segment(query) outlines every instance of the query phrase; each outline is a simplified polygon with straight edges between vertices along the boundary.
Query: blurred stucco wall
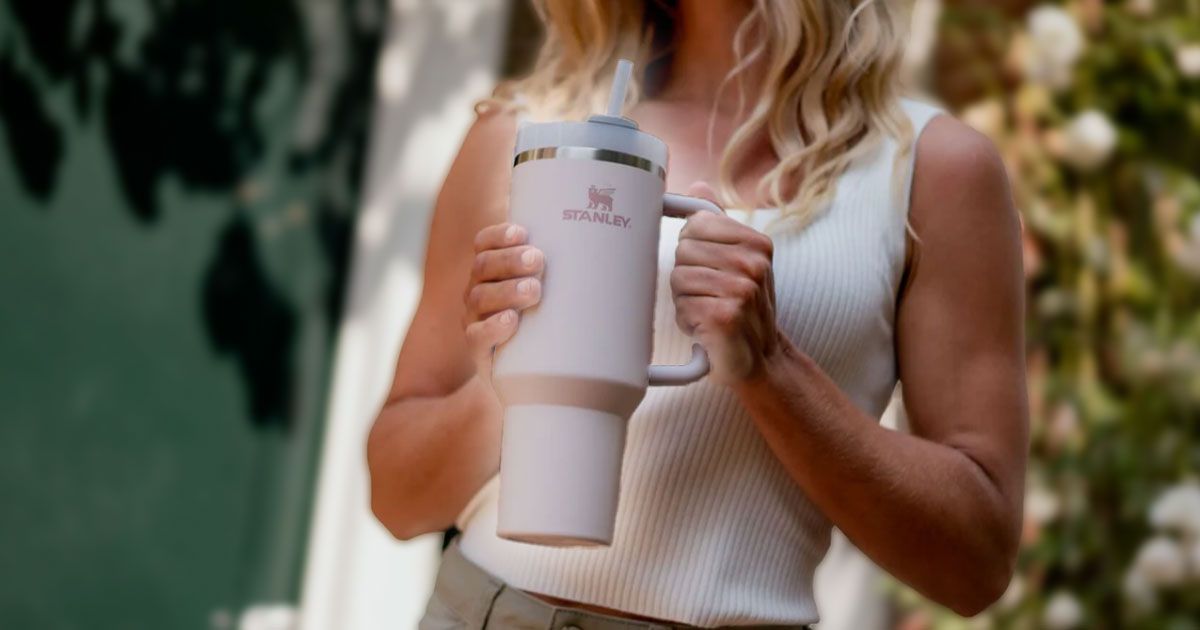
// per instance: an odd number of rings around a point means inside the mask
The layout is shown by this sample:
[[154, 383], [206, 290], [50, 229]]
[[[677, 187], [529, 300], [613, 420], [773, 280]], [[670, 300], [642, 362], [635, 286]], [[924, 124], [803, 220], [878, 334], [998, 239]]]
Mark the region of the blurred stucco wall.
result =
[[431, 588], [441, 539], [436, 535], [398, 544], [375, 520], [369, 511], [364, 450], [366, 432], [388, 389], [398, 348], [418, 300], [427, 226], [437, 190], [473, 117], [473, 102], [489, 93], [499, 71], [509, 4], [500, 0], [392, 0], [388, 38], [382, 53], [377, 80], [376, 105], [361, 212], [356, 229], [345, 315], [339, 331], [325, 443], [323, 447], [301, 608], [301, 627], [310, 630], [378, 630], [415, 627]]

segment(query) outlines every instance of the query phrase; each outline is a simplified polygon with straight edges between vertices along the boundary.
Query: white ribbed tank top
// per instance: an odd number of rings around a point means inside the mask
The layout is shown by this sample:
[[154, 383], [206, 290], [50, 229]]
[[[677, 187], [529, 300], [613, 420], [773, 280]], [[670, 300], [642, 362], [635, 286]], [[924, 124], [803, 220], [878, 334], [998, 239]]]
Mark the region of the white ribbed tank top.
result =
[[[489, 480], [460, 515], [461, 549], [466, 557], [514, 587], [566, 599], [698, 626], [815, 623], [818, 617], [812, 590], [813, 573], [829, 547], [831, 524], [795, 483], [773, 455], [731, 389], [705, 380], [682, 387], [651, 387], [630, 420], [613, 545], [606, 548], [550, 548], [508, 541], [496, 536], [498, 479]], [[898, 145], [889, 139], [852, 165], [840, 179], [830, 208], [803, 230], [771, 232], [766, 228], [778, 210], [730, 211], [729, 215], [770, 234], [774, 241], [774, 270], [778, 324], [798, 348], [807, 353], [861, 409], [877, 418], [883, 413], [897, 380], [893, 339], [896, 299], [905, 259], [905, 230], [912, 159], [901, 163], [902, 195], [892, 187]], [[661, 234], [653, 358], [654, 363], [686, 363], [692, 341], [676, 327], [669, 277], [682, 220], [666, 219]], [[917, 135], [940, 110], [907, 99], [902, 105]]]

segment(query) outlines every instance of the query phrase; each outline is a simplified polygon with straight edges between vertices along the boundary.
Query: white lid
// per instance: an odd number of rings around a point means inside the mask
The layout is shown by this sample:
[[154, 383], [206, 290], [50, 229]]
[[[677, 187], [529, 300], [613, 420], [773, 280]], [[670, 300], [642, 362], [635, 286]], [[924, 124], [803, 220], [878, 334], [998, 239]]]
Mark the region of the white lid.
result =
[[514, 155], [533, 149], [570, 146], [589, 147], [616, 151], [641, 157], [663, 167], [667, 167], [668, 151], [665, 143], [653, 135], [637, 130], [636, 125], [627, 119], [616, 119], [628, 123], [624, 124], [597, 120], [611, 118], [606, 116], [594, 116], [583, 122], [571, 121], [538, 123], [528, 122], [521, 125], [517, 132]]
[[528, 150], [572, 146], [611, 150], [640, 157], [664, 168], [667, 166], [668, 152], [666, 144], [652, 135], [638, 130], [635, 122], [620, 115], [632, 69], [632, 63], [627, 60], [619, 60], [614, 78], [606, 113], [594, 115], [584, 122], [565, 122], [523, 123], [518, 127], [514, 155], [518, 155]]

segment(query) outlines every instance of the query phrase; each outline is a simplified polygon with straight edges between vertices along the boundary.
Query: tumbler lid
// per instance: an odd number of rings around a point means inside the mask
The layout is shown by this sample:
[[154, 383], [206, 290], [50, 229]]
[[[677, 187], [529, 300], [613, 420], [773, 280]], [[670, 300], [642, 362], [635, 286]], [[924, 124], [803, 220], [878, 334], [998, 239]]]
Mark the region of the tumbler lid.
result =
[[586, 121], [568, 121], [537, 123], [522, 122], [518, 127], [514, 152], [515, 157], [532, 150], [566, 147], [585, 147], [619, 152], [635, 156], [663, 167], [667, 166], [668, 152], [666, 144], [655, 136], [638, 130], [636, 122], [620, 115], [632, 70], [632, 62], [623, 59], [618, 62], [606, 113], [591, 115]]

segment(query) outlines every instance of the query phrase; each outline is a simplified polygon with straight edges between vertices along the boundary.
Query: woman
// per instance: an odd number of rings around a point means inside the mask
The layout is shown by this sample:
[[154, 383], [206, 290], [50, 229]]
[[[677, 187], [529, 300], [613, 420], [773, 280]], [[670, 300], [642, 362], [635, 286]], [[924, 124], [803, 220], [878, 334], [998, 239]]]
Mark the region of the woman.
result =
[[[895, 4], [881, 0], [544, 0], [538, 4], [548, 37], [531, 76], [504, 86], [481, 109], [438, 198], [430, 235], [423, 297], [398, 359], [394, 385], [368, 439], [373, 510], [393, 534], [404, 539], [458, 524], [463, 536], [448, 551], [422, 627], [542, 627], [801, 626], [817, 621], [811, 578], [836, 525], [867, 555], [897, 578], [963, 615], [974, 615], [996, 600], [1010, 580], [1019, 537], [1027, 431], [1023, 351], [1023, 290], [1018, 225], [1002, 164], [989, 141], [934, 109], [898, 98], [895, 78], [904, 40]], [[580, 118], [600, 108], [617, 58], [632, 57], [646, 70], [627, 114], [672, 148], [668, 189], [714, 199], [731, 209], [663, 224], [654, 362], [684, 362], [692, 336], [710, 352], [711, 376], [685, 388], [652, 388], [631, 419], [614, 544], [604, 549], [555, 549], [504, 541], [494, 534], [501, 409], [488, 383], [492, 350], [516, 332], [522, 311], [538, 303], [541, 273], [555, 264], [527, 242], [522, 226], [504, 223], [516, 117]], [[876, 423], [900, 379], [912, 433], [888, 431]]]

